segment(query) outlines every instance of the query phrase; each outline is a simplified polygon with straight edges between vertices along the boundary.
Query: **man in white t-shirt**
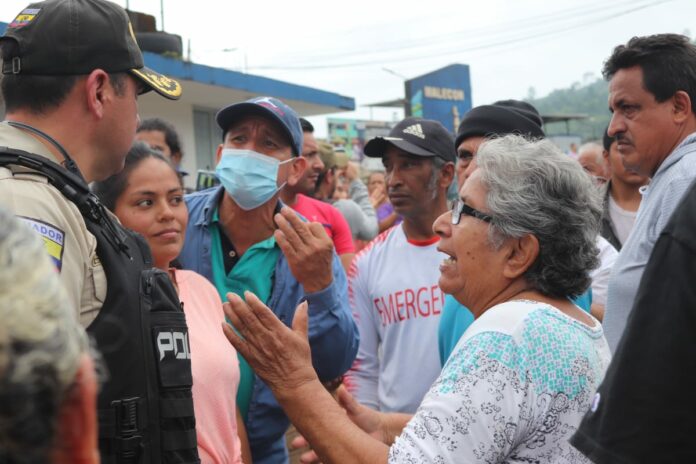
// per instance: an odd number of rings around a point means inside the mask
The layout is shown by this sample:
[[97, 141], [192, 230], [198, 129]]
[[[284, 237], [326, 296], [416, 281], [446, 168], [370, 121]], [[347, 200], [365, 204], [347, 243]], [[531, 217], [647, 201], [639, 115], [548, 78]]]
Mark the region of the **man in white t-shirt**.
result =
[[649, 182], [649, 178], [625, 168], [618, 150], [615, 138], [609, 137], [605, 129], [603, 140], [603, 156], [610, 169], [610, 178], [606, 188], [601, 235], [619, 251], [629, 235], [634, 223], [641, 200], [640, 188]]
[[606, 302], [607, 293], [609, 280], [613, 266], [618, 256], [618, 252], [610, 242], [600, 235], [596, 236], [596, 244], [599, 251], [598, 257], [600, 260], [600, 265], [589, 273], [592, 280], [591, 288], [592, 292], [592, 314], [601, 321], [603, 317], [604, 309]]
[[407, 117], [393, 128], [388, 137], [377, 137], [367, 143], [363, 152], [370, 157], [381, 157], [386, 170], [387, 193], [395, 211], [404, 218], [402, 223], [382, 233], [355, 257], [349, 273], [349, 299], [360, 333], [360, 346], [355, 363], [345, 378], [345, 384], [359, 402], [379, 411], [413, 413], [440, 372], [437, 338], [438, 327], [444, 296], [438, 285], [440, 263], [446, 256], [437, 250], [438, 238], [431, 229], [435, 219], [447, 210], [446, 192], [454, 177], [454, 163], [456, 156], [453, 136], [437, 121]]

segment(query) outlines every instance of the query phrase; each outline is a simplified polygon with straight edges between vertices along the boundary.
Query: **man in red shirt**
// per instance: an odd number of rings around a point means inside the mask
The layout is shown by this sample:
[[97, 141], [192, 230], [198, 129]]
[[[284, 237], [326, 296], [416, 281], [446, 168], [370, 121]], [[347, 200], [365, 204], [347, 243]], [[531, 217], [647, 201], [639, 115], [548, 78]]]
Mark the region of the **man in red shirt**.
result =
[[307, 160], [308, 167], [300, 181], [294, 186], [286, 185], [281, 192], [280, 199], [311, 222], [318, 222], [322, 224], [333, 241], [336, 252], [339, 256], [347, 273], [355, 253], [355, 249], [350, 228], [346, 220], [337, 208], [327, 203], [312, 198], [307, 195], [314, 192], [320, 173], [324, 170], [324, 164], [319, 156], [317, 144], [313, 134], [314, 129], [310, 122], [303, 118], [299, 118], [303, 131], [303, 150], [301, 156]]

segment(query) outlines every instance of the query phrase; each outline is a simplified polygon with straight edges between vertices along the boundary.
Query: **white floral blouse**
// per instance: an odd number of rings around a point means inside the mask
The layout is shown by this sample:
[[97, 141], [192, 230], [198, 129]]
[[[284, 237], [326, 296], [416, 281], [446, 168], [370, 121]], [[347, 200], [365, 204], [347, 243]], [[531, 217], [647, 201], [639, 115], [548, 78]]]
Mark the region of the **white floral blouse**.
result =
[[389, 463], [584, 463], [590, 462], [567, 442], [589, 408], [610, 360], [610, 353], [599, 322], [590, 327], [564, 314], [554, 307], [540, 302], [517, 300], [498, 305], [485, 312], [466, 331], [413, 418], [390, 449]]

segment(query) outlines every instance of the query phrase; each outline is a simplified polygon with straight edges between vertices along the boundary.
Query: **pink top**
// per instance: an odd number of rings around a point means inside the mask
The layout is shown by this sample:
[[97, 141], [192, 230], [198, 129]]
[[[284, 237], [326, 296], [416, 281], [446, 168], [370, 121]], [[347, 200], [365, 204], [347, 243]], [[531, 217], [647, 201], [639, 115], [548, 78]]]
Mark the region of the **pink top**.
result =
[[296, 203], [291, 207], [296, 211], [306, 218], [309, 222], [318, 222], [322, 224], [334, 243], [334, 246], [338, 255], [349, 253], [355, 253], [355, 248], [350, 227], [344, 217], [339, 210], [330, 204], [306, 196], [298, 193]]
[[237, 431], [236, 416], [236, 396], [240, 375], [236, 351], [224, 336], [221, 325], [224, 320], [221, 300], [215, 288], [202, 276], [192, 271], [184, 270], [176, 270], [175, 275], [189, 330], [193, 383], [192, 391], [195, 413], [197, 438], [199, 455], [202, 463], [226, 463], [241, 464], [241, 446]]

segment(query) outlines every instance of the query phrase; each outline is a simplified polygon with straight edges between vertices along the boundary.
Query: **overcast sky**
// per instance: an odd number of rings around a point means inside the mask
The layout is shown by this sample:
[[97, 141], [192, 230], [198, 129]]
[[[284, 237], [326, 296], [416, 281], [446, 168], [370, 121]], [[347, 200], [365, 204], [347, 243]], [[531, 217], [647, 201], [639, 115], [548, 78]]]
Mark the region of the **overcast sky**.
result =
[[[428, 0], [424, 2], [295, 0], [290, 2], [197, 0], [162, 0], [164, 4], [164, 29], [183, 36], [185, 50], [190, 39], [192, 58], [195, 62], [238, 70], [331, 91], [356, 98], [357, 111], [336, 116], [368, 118], [371, 112], [361, 105], [403, 96], [403, 78], [411, 78], [453, 63], [470, 65], [474, 107], [501, 99], [526, 97], [531, 86], [538, 97], [560, 88], [600, 75], [602, 64], [615, 45], [626, 42], [631, 36], [667, 32], [696, 31], [696, 0], [555, 0], [497, 0], [463, 1]], [[18, 0], [0, 0], [0, 20], [8, 22], [29, 2]], [[130, 9], [156, 15], [160, 27], [160, 0], [129, 0]], [[377, 119], [393, 119], [393, 110], [376, 110], [373, 115]], [[326, 133], [322, 118], [311, 118], [318, 126], [319, 135]], [[123, 7], [127, 0], [115, 0]]]

